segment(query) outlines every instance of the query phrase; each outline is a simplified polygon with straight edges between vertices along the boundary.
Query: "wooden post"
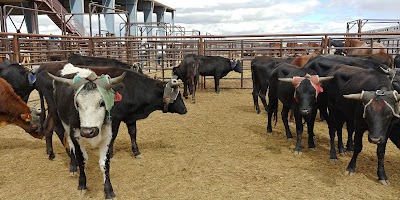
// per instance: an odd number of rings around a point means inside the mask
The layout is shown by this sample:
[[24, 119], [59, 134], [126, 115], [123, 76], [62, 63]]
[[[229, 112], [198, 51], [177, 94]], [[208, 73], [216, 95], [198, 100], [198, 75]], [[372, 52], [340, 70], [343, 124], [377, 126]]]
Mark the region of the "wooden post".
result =
[[14, 58], [13, 62], [15, 62], [19, 63], [19, 58], [20, 58], [19, 54], [20, 54], [19, 44], [19, 40], [18, 36], [14, 35], [13, 36], [13, 44], [12, 46], [13, 50], [12, 48], [13, 52], [13, 60]]

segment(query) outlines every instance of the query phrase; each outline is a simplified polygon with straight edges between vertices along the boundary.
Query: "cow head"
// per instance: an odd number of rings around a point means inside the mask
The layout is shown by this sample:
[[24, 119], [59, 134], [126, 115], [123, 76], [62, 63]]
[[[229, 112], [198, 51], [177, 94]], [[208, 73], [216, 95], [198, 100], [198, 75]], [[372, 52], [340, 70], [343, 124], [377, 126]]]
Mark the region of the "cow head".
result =
[[357, 100], [362, 102], [363, 106], [363, 117], [368, 127], [368, 138], [369, 142], [377, 144], [381, 143], [386, 141], [386, 134], [393, 117], [400, 117], [399, 112], [398, 102], [400, 99], [400, 94], [397, 93], [397, 91], [390, 91], [379, 90], [375, 91], [362, 91], [361, 93], [353, 94], [343, 95], [344, 98]]
[[57, 77], [50, 74], [48, 75], [56, 81], [68, 84], [74, 89], [74, 105], [79, 115], [81, 136], [88, 138], [96, 137], [99, 133], [103, 124], [110, 121], [110, 117], [109, 115], [112, 107], [113, 107], [116, 94], [113, 87], [120, 83], [125, 78], [125, 73], [115, 78], [111, 78], [107, 75], [103, 75], [99, 77], [94, 73], [85, 78], [76, 76], [72, 79]]
[[231, 63], [232, 70], [236, 71], [234, 72], [242, 73], [243, 70], [240, 59], [238, 58], [234, 60], [230, 60], [230, 65]]
[[307, 74], [303, 77], [298, 76], [294, 76], [293, 78], [278, 78], [279, 81], [287, 82], [291, 82], [295, 88], [294, 97], [299, 106], [300, 113], [303, 115], [307, 115], [311, 113], [313, 106], [317, 99], [319, 93], [323, 92], [323, 88], [321, 86], [321, 82], [329, 80], [333, 78], [334, 77], [320, 77], [317, 75], [311, 75]]
[[164, 105], [163, 110], [164, 113], [168, 112], [175, 113], [183, 114], [187, 113], [187, 110], [180, 93], [179, 91], [179, 87], [182, 83], [182, 81], [177, 79], [177, 75], [173, 75], [171, 79], [165, 86], [163, 96], [163, 101]]

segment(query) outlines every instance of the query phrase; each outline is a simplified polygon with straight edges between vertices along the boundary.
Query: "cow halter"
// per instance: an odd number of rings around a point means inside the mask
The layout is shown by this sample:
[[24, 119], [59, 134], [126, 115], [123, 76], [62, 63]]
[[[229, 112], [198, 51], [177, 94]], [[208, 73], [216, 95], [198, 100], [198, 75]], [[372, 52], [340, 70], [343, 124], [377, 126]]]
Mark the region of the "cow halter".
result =
[[320, 83], [319, 80], [319, 76], [317, 75], [311, 75], [307, 73], [304, 77], [296, 76], [293, 77], [293, 79], [292, 83], [294, 86], [295, 90], [294, 94], [294, 98], [298, 103], [298, 99], [296, 94], [296, 90], [302, 82], [302, 81], [306, 79], [310, 80], [310, 82], [313, 87], [316, 91], [315, 99], [316, 98], [317, 98], [319, 93], [321, 93], [323, 92], [323, 88], [322, 88]]
[[81, 91], [85, 84], [91, 81], [92, 82], [96, 84], [97, 88], [101, 94], [103, 98], [105, 105], [107, 113], [107, 119], [111, 119], [110, 113], [115, 101], [119, 101], [123, 98], [122, 97], [119, 93], [114, 91], [111, 87], [109, 79], [110, 80], [111, 79], [109, 75], [104, 75], [104, 74], [99, 77], [94, 73], [93, 73], [88, 76], [89, 77], [84, 78], [77, 76], [76, 75], [73, 79], [73, 83], [72, 87], [74, 90], [74, 102], [75, 108], [77, 108], [76, 101], [77, 96], [80, 91]]
[[[379, 90], [375, 91], [362, 91], [361, 94], [361, 99], [369, 100], [364, 104], [363, 113], [363, 118], [367, 117], [366, 116], [366, 111], [367, 107], [371, 104], [375, 97], [379, 96], [390, 109], [395, 117], [400, 118], [399, 112], [400, 113], [397, 96], [397, 91], [390, 91]], [[392, 106], [393, 104], [395, 107]]]
[[168, 108], [169, 104], [174, 102], [177, 98], [179, 93], [179, 86], [181, 83], [181, 81], [176, 78], [178, 78], [175, 74], [171, 79], [165, 86], [163, 94], [163, 101], [164, 105], [163, 110], [164, 113], [168, 112]]

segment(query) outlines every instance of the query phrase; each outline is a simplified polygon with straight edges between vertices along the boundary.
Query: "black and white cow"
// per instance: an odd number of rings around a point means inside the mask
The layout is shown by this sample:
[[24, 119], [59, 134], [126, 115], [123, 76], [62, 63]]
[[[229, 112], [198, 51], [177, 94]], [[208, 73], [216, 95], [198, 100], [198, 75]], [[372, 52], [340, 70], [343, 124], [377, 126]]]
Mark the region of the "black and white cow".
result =
[[85, 193], [87, 188], [86, 184], [85, 165], [85, 161], [89, 158], [84, 145], [89, 144], [95, 147], [99, 147], [99, 162], [100, 168], [103, 173], [104, 181], [104, 188], [106, 199], [110, 199], [115, 197], [110, 179], [110, 145], [112, 138], [112, 125], [110, 115], [110, 111], [114, 104], [114, 100], [116, 93], [113, 89], [114, 86], [122, 81], [125, 75], [125, 73], [115, 78], [111, 78], [107, 75], [103, 75], [99, 77], [93, 72], [83, 68], [79, 73], [71, 75], [62, 76], [67, 72], [61, 71], [61, 78], [48, 73], [49, 76], [55, 80], [53, 83], [54, 90], [53, 94], [58, 114], [65, 130], [65, 137], [70, 145], [71, 155], [75, 155], [80, 170], [78, 190], [83, 194]]

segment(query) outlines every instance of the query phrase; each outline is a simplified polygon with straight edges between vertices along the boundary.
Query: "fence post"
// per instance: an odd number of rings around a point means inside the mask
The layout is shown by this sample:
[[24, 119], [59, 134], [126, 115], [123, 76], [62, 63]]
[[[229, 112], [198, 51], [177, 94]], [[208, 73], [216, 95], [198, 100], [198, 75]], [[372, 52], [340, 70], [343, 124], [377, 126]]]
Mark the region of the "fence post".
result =
[[92, 36], [90, 39], [89, 37], [89, 45], [88, 43], [89, 51], [89, 56], [94, 56], [94, 44]]
[[[205, 46], [203, 38], [200, 35], [198, 45], [198, 55], [203, 56], [205, 55]], [[202, 76], [199, 81], [200, 82], [199, 84], [203, 87], [198, 87], [204, 89], [206, 88], [206, 81], [205, 76]]]
[[243, 60], [244, 46], [244, 42], [245, 41], [241, 40], [241, 53], [239, 62], [241, 62], [242, 69], [241, 76], [241, 87], [243, 90], [244, 85], [243, 76]]
[[281, 38], [280, 43], [280, 56], [282, 59], [283, 55], [283, 41]]
[[13, 35], [13, 43], [12, 47], [13, 51], [13, 56], [14, 60], [12, 61], [19, 63], [19, 59], [20, 61], [19, 56], [20, 52], [19, 45], [19, 39], [17, 35]]
[[370, 47], [371, 45], [370, 52], [371, 50], [370, 54], [374, 53], [373, 52], [373, 38], [371, 37], [370, 41], [371, 39], [371, 44]]
[[326, 55], [328, 51], [328, 46], [327, 48], [328, 44], [328, 35], [326, 35], [324, 36], [323, 49], [323, 54]]

